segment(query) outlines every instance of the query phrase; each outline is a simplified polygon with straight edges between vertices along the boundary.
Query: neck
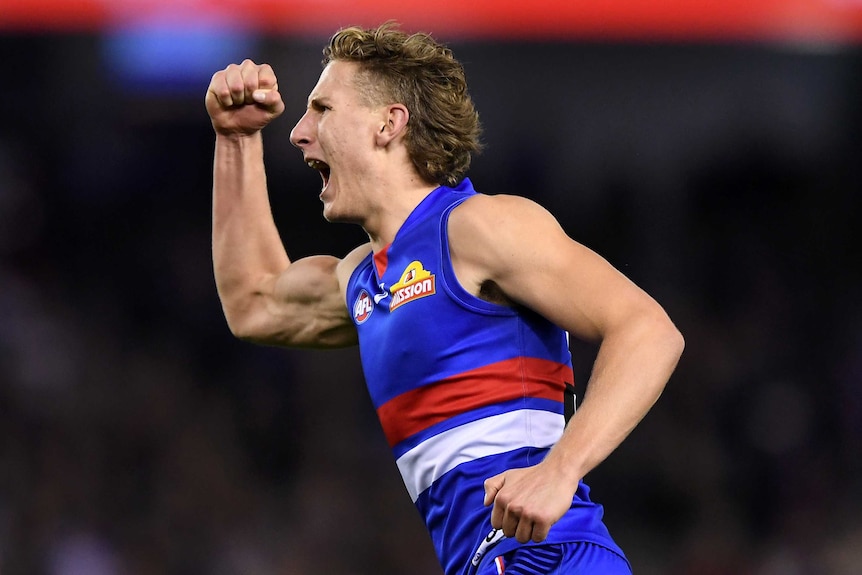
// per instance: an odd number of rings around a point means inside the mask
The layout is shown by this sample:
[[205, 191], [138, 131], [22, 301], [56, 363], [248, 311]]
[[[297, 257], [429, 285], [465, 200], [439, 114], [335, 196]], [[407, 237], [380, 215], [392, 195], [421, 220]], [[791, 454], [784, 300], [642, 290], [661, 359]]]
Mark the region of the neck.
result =
[[398, 231], [412, 212], [438, 185], [425, 182], [415, 177], [396, 184], [384, 185], [378, 188], [378, 202], [362, 225], [369, 237], [372, 249], [376, 253], [389, 245], [394, 239]]

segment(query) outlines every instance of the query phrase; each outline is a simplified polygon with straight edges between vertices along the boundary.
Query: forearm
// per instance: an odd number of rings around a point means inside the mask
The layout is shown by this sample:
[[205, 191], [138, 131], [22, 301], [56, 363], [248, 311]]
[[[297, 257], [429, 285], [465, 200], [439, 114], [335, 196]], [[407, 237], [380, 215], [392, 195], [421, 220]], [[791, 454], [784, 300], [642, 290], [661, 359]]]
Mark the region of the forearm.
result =
[[629, 322], [625, 328], [608, 334], [601, 343], [583, 402], [569, 422], [561, 439], [548, 455], [546, 462], [554, 467], [574, 485], [612, 453], [633, 430], [659, 398], [681, 355], [684, 343], [681, 335], [665, 316], [648, 316]]
[[263, 159], [263, 144], [260, 132], [252, 135], [240, 137], [217, 135], [214, 156], [212, 243], [214, 274], [219, 295], [230, 324], [232, 315], [247, 307], [268, 278], [273, 278], [285, 270], [290, 263], [271, 213]]

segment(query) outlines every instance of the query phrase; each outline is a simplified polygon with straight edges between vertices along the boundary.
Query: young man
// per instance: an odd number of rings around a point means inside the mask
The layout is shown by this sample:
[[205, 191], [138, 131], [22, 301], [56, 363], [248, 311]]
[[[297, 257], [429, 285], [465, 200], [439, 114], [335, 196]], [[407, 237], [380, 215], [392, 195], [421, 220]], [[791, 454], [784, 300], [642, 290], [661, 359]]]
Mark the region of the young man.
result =
[[[424, 34], [407, 35], [390, 24], [371, 30], [351, 28], [338, 32], [324, 51], [324, 69], [290, 138], [308, 165], [321, 173], [323, 214], [328, 221], [358, 223], [370, 239], [343, 258], [320, 256], [289, 260], [270, 212], [260, 131], [285, 110], [272, 68], [247, 61], [214, 74], [205, 101], [216, 135], [214, 171], [213, 254], [217, 286], [229, 327], [237, 337], [260, 343], [288, 346], [331, 347], [359, 344], [365, 380], [411, 499], [423, 516], [446, 574], [630, 573], [629, 564], [601, 521], [602, 507], [590, 501], [583, 478], [624, 440], [658, 398], [682, 353], [683, 339], [660, 306], [598, 255], [569, 238], [548, 211], [521, 197], [477, 194], [465, 174], [478, 145], [479, 120], [467, 91], [463, 70], [450, 51]], [[600, 344], [585, 398], [573, 416], [572, 373], [567, 334]]]

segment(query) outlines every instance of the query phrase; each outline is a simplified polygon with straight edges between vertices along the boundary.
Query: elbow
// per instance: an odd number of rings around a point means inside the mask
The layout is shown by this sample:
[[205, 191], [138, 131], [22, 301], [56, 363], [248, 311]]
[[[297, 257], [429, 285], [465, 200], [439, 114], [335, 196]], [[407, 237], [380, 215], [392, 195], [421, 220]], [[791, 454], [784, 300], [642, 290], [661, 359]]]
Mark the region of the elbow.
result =
[[680, 331], [675, 327], [677, 344], [677, 359], [680, 358], [685, 348], [685, 341], [684, 337]]
[[258, 338], [257, 338], [247, 322], [240, 321], [240, 319], [227, 313], [225, 313], [226, 322], [231, 334], [238, 340], [254, 343]]
[[662, 308], [656, 306], [647, 312], [640, 315], [638, 320], [630, 321], [628, 326], [631, 331], [629, 333], [640, 341], [640, 345], [645, 345], [649, 350], [649, 354], [657, 364], [667, 371], [668, 378], [675, 369], [681, 357], [685, 347], [685, 339], [680, 331]]
[[233, 336], [242, 341], [253, 343], [259, 343], [262, 338], [260, 332], [260, 326], [253, 321], [253, 314], [248, 313], [248, 310], [223, 305], [223, 311], [227, 326]]
[[677, 362], [679, 360], [685, 348], [685, 339], [681, 332], [673, 323], [668, 320], [669, 325], [666, 329], [666, 337], [668, 342], [668, 346], [672, 355]]
[[232, 335], [237, 339], [244, 342], [253, 344], [266, 346], [277, 345], [290, 345], [290, 342], [282, 342], [275, 334], [262, 330], [259, 326], [255, 326], [247, 322], [243, 323], [228, 320], [228, 326]]
[[246, 342], [258, 344], [266, 344], [270, 338], [269, 331], [272, 327], [267, 320], [267, 315], [264, 303], [257, 294], [243, 297], [236, 296], [228, 297], [220, 290], [221, 307], [228, 328], [233, 336], [239, 340]]
[[685, 345], [685, 339], [681, 332], [665, 312], [660, 307], [657, 313], [649, 314], [653, 317], [650, 322], [652, 334], [652, 338], [656, 341], [661, 342], [661, 347], [666, 350], [668, 356], [675, 364], [682, 355]]
[[661, 395], [676, 370], [685, 347], [685, 339], [681, 332], [666, 315], [651, 322], [651, 328], [645, 333], [646, 337], [643, 341], [649, 351], [647, 357], [651, 364], [649, 370], [654, 376], [653, 380], [656, 399]]
[[658, 346], [661, 351], [667, 365], [668, 377], [676, 368], [685, 348], [685, 339], [681, 332], [666, 315], [655, 329], [654, 336], [654, 341], [660, 342]]

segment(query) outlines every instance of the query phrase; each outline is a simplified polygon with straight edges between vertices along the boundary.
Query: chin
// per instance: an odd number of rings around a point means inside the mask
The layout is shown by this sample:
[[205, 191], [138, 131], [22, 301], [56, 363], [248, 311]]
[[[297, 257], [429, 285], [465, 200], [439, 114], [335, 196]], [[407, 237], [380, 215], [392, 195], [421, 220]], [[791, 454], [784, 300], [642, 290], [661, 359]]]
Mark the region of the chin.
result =
[[323, 217], [327, 222], [331, 223], [335, 223], [339, 221], [338, 219], [333, 217], [332, 210], [328, 210], [325, 206], [322, 212]]
[[344, 216], [344, 214], [340, 214], [337, 209], [335, 209], [333, 205], [325, 202], [322, 213], [323, 217], [327, 222], [334, 223], [343, 223], [348, 221]]
[[334, 223], [359, 223], [362, 219], [355, 213], [351, 212], [351, 206], [347, 205], [342, 201], [338, 201], [339, 195], [331, 192], [334, 190], [327, 189], [321, 196], [321, 200], [323, 204], [322, 215], [327, 222]]

